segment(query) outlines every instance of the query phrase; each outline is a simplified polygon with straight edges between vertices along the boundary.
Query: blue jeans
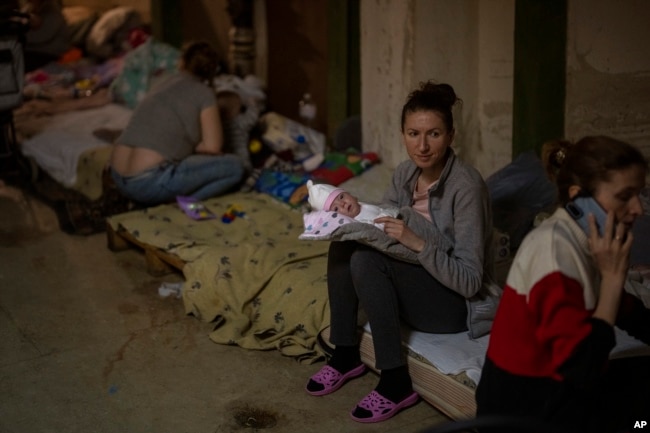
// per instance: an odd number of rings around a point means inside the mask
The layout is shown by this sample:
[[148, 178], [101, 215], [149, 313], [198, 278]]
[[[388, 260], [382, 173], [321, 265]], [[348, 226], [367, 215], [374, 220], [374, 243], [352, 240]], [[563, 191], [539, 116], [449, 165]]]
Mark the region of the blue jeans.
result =
[[131, 200], [146, 205], [154, 205], [174, 201], [177, 196], [188, 196], [201, 200], [217, 196], [227, 192], [242, 180], [244, 170], [238, 157], [231, 155], [197, 155], [189, 156], [181, 161], [175, 162], [166, 162], [160, 165], [133, 176], [123, 176], [111, 169], [112, 177], [120, 191]]

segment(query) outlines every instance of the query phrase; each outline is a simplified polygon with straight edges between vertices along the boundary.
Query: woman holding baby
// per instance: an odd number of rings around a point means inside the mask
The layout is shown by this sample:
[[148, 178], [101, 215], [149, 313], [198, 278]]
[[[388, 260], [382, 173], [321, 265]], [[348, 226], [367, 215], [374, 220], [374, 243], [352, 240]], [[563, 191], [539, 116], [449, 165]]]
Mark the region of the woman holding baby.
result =
[[402, 110], [401, 119], [402, 142], [410, 158], [396, 168], [381, 205], [400, 208], [411, 207], [416, 215], [407, 226], [402, 218], [385, 216], [376, 219], [375, 223], [383, 224], [385, 233], [416, 253], [420, 263], [413, 264], [390, 257], [380, 251], [353, 241], [331, 243], [328, 258], [328, 288], [331, 316], [330, 342], [335, 345], [333, 355], [326, 365], [310, 378], [305, 390], [311, 395], [322, 396], [335, 392], [347, 381], [364, 373], [366, 369], [360, 358], [359, 345], [358, 308], [363, 308], [370, 325], [376, 358], [376, 367], [380, 372], [379, 384], [351, 411], [352, 418], [359, 422], [379, 422], [390, 418], [403, 409], [416, 403], [419, 398], [413, 389], [402, 345], [401, 324], [420, 331], [434, 333], [455, 333], [467, 331], [473, 339], [488, 332], [500, 290], [493, 282], [489, 269], [491, 258], [492, 217], [487, 187], [479, 172], [458, 158], [451, 147], [455, 133], [452, 109], [460, 101], [451, 85], [429, 82], [422, 84], [410, 94]]

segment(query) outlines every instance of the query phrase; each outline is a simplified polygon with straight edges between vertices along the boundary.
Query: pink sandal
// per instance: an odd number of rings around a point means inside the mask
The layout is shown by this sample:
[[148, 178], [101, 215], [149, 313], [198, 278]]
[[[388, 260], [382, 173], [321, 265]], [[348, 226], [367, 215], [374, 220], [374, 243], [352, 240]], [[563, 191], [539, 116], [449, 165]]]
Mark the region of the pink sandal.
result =
[[392, 417], [398, 412], [403, 409], [413, 405], [419, 400], [419, 395], [415, 392], [414, 392], [398, 403], [394, 403], [373, 390], [373, 391], [361, 400], [356, 407], [361, 408], [371, 412], [372, 416], [365, 418], [356, 417], [353, 410], [350, 415], [355, 421], [365, 423], [372, 423], [386, 420]]
[[311, 395], [320, 396], [329, 394], [337, 390], [348, 380], [362, 375], [366, 370], [365, 364], [360, 364], [360, 365], [344, 374], [342, 374], [337, 370], [327, 364], [319, 370], [319, 372], [312, 376], [310, 379], [315, 382], [323, 385], [324, 389], [317, 391], [311, 391], [308, 389], [305, 390]]

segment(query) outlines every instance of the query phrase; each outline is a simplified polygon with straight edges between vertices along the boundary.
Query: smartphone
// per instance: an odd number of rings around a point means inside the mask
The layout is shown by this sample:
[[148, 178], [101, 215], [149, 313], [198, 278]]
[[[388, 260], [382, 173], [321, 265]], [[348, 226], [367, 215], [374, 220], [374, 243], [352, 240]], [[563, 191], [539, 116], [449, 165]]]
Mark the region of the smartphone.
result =
[[597, 226], [600, 236], [603, 236], [607, 214], [601, 206], [590, 196], [578, 196], [572, 201], [566, 204], [565, 208], [571, 216], [581, 227], [589, 235], [589, 224], [587, 215], [591, 213], [595, 216]]

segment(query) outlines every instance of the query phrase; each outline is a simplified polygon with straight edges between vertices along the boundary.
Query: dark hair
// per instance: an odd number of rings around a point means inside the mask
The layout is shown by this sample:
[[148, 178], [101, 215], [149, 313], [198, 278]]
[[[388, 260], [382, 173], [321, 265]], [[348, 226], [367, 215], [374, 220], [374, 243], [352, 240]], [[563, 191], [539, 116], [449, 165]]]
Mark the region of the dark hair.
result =
[[405, 120], [407, 114], [421, 111], [434, 111], [440, 114], [445, 125], [448, 131], [454, 130], [452, 108], [457, 103], [462, 103], [462, 100], [458, 98], [454, 90], [451, 85], [443, 83], [439, 84], [429, 80], [430, 81], [420, 83], [419, 88], [411, 92], [408, 96], [407, 101], [403, 107], [401, 117], [401, 129], [403, 132]]
[[549, 177], [554, 180], [558, 189], [558, 197], [560, 204], [565, 205], [569, 200], [569, 187], [576, 184], [588, 194], [593, 194], [598, 183], [609, 180], [612, 171], [618, 171], [636, 165], [648, 170], [648, 162], [639, 149], [628, 143], [606, 136], [588, 136], [581, 139], [574, 144], [567, 140], [559, 139], [543, 143], [541, 155], [542, 162]]
[[213, 86], [213, 80], [218, 71], [219, 60], [219, 56], [215, 50], [208, 42], [201, 41], [189, 42], [183, 47], [182, 58], [185, 70], [191, 73], [210, 86]]

